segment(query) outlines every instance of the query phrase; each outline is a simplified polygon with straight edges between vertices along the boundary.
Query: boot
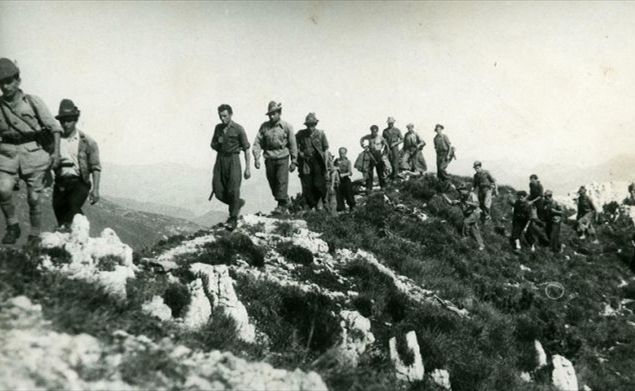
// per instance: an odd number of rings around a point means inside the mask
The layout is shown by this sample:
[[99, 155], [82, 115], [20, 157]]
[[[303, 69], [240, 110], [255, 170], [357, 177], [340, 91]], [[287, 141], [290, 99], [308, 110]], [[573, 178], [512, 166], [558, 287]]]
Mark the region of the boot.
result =
[[2, 240], [2, 244], [15, 244], [16, 242], [19, 238], [21, 234], [21, 232], [20, 227], [18, 223], [17, 223], [7, 226], [7, 227], [5, 235]]

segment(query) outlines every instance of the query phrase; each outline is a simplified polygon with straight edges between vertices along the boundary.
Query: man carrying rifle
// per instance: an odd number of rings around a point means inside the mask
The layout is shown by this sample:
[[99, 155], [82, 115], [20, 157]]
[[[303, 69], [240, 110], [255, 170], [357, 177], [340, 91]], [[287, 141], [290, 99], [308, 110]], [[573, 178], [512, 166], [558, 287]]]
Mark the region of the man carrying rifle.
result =
[[384, 157], [387, 153], [388, 149], [388, 144], [384, 137], [380, 136], [378, 133], [378, 126], [373, 124], [370, 128], [371, 134], [363, 136], [360, 140], [361, 145], [369, 159], [369, 165], [366, 177], [366, 186], [368, 195], [372, 191], [374, 175], [372, 170], [376, 170], [378, 176], [379, 184], [382, 189], [385, 187], [385, 168]]
[[52, 116], [41, 98], [23, 93], [20, 87], [21, 81], [19, 69], [13, 62], [5, 58], [0, 58], [0, 88], [2, 92], [0, 100], [0, 207], [5, 217], [7, 226], [6, 233], [2, 240], [2, 244], [15, 244], [21, 234], [13, 198], [13, 191], [19, 179], [24, 180], [27, 185], [27, 198], [29, 209], [31, 229], [28, 240], [37, 240], [41, 227], [41, 193], [44, 187], [44, 179], [49, 168], [58, 168], [60, 161], [60, 136], [62, 129]]

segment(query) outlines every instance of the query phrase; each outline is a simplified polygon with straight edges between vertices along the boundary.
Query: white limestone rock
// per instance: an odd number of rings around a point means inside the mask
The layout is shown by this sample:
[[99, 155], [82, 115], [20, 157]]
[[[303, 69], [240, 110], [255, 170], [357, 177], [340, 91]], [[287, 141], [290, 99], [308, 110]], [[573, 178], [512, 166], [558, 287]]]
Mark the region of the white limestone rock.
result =
[[565, 391], [578, 391], [578, 382], [574, 368], [571, 362], [563, 356], [555, 355], [552, 358], [553, 369], [552, 374], [552, 383], [558, 390]]
[[170, 307], [165, 304], [163, 298], [159, 296], [155, 295], [151, 300], [147, 302], [142, 305], [142, 311], [163, 321], [166, 321], [172, 319], [172, 312]]
[[339, 349], [348, 359], [352, 366], [357, 366], [359, 356], [364, 353], [369, 345], [375, 342], [375, 338], [371, 331], [371, 325], [370, 320], [366, 318], [356, 311], [342, 310], [340, 314], [341, 319], [340, 326], [342, 330], [342, 340]]
[[543, 347], [541, 343], [537, 340], [534, 340], [534, 345], [536, 353], [537, 365], [536, 369], [540, 369], [546, 366], [547, 364], [547, 356]]
[[203, 281], [199, 278], [198, 278], [187, 285], [190, 293], [191, 299], [190, 303], [183, 318], [183, 326], [189, 329], [196, 330], [204, 326], [209, 320], [212, 313], [212, 308], [203, 287]]
[[445, 369], [440, 369], [436, 368], [430, 375], [435, 384], [436, 384], [442, 388], [447, 390], [451, 390], [451, 386], [449, 372]]
[[397, 350], [397, 345], [396, 338], [392, 337], [389, 342], [390, 357], [396, 371], [396, 377], [400, 380], [411, 382], [419, 381], [423, 379], [425, 372], [416, 335], [414, 331], [411, 331], [406, 334], [406, 341], [408, 349], [414, 356], [413, 362], [408, 366], [404, 363]]
[[195, 263], [190, 266], [190, 271], [202, 280], [211, 305], [212, 313], [216, 311], [221, 311], [234, 320], [238, 337], [242, 340], [248, 342], [255, 342], [255, 327], [250, 323], [246, 308], [238, 299], [234, 289], [234, 281], [229, 275], [229, 268], [225, 265], [212, 265], [200, 263]]

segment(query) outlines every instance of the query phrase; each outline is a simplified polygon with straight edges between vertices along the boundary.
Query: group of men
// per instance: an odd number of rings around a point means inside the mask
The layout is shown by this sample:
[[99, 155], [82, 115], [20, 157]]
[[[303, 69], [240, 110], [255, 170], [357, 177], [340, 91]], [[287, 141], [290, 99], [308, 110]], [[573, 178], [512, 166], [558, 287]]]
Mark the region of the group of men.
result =
[[63, 228], [71, 225], [74, 215], [82, 212], [81, 208], [89, 196], [92, 204], [99, 200], [99, 188], [101, 167], [98, 147], [95, 141], [77, 128], [80, 111], [70, 99], [63, 99], [60, 104], [58, 114], [54, 119], [44, 102], [38, 97], [24, 93], [20, 88], [21, 83], [20, 70], [13, 61], [0, 57], [0, 112], [0, 205], [7, 225], [6, 232], [2, 240], [2, 244], [14, 244], [21, 236], [21, 228], [17, 218], [13, 193], [19, 189], [19, 180], [26, 182], [30, 222], [29, 241], [37, 240], [41, 229], [41, 195], [44, 188], [52, 184], [54, 178], [52, 204], [59, 226]]

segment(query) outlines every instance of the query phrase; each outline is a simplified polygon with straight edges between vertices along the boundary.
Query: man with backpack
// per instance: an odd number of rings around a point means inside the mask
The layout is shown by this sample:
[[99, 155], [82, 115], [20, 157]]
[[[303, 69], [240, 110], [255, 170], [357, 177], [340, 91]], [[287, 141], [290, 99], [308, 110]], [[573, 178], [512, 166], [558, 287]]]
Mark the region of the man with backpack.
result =
[[2, 93], [0, 100], [0, 207], [5, 217], [7, 226], [5, 235], [2, 240], [2, 244], [15, 244], [21, 234], [21, 229], [16, 216], [16, 209], [13, 200], [13, 192], [18, 180], [26, 181], [31, 226], [29, 240], [38, 239], [41, 227], [41, 217], [40, 196], [44, 186], [44, 179], [48, 170], [52, 168], [56, 169], [60, 163], [60, 135], [62, 130], [40, 98], [23, 93], [20, 87], [21, 81], [19, 69], [13, 62], [5, 58], [0, 58], [0, 89]]

